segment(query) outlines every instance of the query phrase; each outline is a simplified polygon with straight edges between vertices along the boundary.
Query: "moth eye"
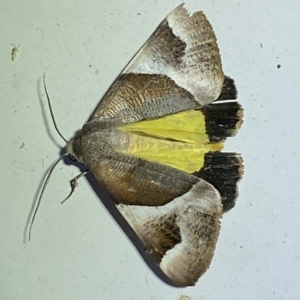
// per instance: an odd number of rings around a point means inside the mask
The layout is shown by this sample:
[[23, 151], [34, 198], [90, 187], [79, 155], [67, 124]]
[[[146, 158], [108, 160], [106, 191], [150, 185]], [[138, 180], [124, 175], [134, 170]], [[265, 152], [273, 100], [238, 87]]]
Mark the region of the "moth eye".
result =
[[74, 156], [70, 154], [69, 157], [72, 161], [77, 161], [77, 160]]

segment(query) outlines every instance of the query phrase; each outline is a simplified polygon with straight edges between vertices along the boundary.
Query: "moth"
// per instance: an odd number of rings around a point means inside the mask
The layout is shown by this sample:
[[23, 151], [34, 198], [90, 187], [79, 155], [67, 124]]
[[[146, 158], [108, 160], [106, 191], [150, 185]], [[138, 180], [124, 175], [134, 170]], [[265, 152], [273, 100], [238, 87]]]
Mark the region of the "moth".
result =
[[237, 184], [243, 172], [242, 159], [239, 154], [221, 152], [224, 140], [228, 137], [234, 136], [242, 123], [243, 109], [236, 100], [237, 94], [234, 81], [223, 74], [219, 51], [214, 32], [210, 23], [201, 11], [190, 14], [182, 3], [166, 17], [118, 77], [98, 105], [91, 118], [66, 145], [66, 152], [84, 164], [108, 192], [121, 213], [152, 255], [163, 272], [176, 284], [182, 286], [193, 286], [211, 263], [219, 234], [222, 214], [234, 206], [237, 193]]
[[19, 53], [19, 49], [18, 49], [20, 45], [17, 46], [17, 47], [13, 44], [12, 43], [13, 48], [11, 54], [12, 61], [14, 61], [17, 57]]

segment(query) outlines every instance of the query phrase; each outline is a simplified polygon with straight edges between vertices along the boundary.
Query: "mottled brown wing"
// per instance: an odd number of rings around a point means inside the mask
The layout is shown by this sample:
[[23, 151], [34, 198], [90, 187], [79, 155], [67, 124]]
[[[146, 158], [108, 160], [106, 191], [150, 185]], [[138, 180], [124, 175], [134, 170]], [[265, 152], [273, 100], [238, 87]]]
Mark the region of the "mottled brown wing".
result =
[[193, 285], [209, 266], [212, 259], [220, 228], [220, 219], [222, 215], [222, 207], [220, 194], [214, 187], [207, 182], [194, 176], [173, 168], [136, 158], [115, 154], [117, 155], [103, 158], [89, 167], [98, 180], [107, 190], [115, 201], [120, 211], [149, 251], [155, 258], [163, 272], [176, 283], [183, 286]]
[[101, 102], [93, 116], [95, 120], [100, 119], [112, 125], [118, 125], [138, 122], [144, 120], [149, 120], [190, 109], [198, 108], [199, 104], [195, 101], [193, 96], [186, 90], [176, 85], [174, 81], [165, 75], [133, 74], [122, 74], [113, 84]]
[[[167, 16], [117, 79], [100, 103], [93, 115], [94, 120], [99, 118], [114, 122], [130, 123], [142, 120], [146, 118], [155, 118], [185, 110], [197, 108], [212, 102], [218, 98], [221, 92], [224, 79], [219, 52], [214, 31], [202, 11], [190, 15], [182, 4]], [[180, 99], [181, 105], [177, 105]]]

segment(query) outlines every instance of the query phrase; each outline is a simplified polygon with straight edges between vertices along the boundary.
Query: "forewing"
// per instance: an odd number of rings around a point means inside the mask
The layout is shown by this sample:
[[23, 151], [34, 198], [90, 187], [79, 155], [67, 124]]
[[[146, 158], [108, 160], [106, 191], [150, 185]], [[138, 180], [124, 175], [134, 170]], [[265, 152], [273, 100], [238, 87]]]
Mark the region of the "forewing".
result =
[[[116, 80], [95, 111], [93, 118], [98, 118], [126, 123], [136, 122], [148, 118], [154, 118], [189, 109], [195, 109], [212, 102], [218, 98], [223, 87], [224, 76], [221, 65], [221, 61], [215, 35], [209, 22], [201, 11], [190, 15], [184, 7], [180, 5], [164, 19], [152, 35]], [[181, 106], [176, 102], [182, 101]], [[150, 109], [151, 116], [147, 115]], [[188, 98], [184, 102], [182, 98]]]
[[152, 74], [154, 75], [144, 74], [131, 74], [123, 74], [116, 80], [100, 103], [93, 116], [94, 119], [100, 119], [114, 126], [119, 125], [138, 122], [138, 121], [155, 119], [159, 117], [199, 107], [199, 104], [195, 101], [193, 96], [186, 90], [180, 87], [171, 79], [164, 75]]
[[222, 213], [222, 207], [220, 195], [214, 187], [205, 181], [194, 176], [173, 168], [141, 159], [122, 155], [116, 155], [100, 159], [89, 167], [98, 180], [107, 190], [115, 201], [119, 210], [137, 234], [148, 250], [153, 255], [163, 272], [176, 283], [183, 286], [193, 285], [209, 266], [212, 259], [220, 228], [220, 220]]

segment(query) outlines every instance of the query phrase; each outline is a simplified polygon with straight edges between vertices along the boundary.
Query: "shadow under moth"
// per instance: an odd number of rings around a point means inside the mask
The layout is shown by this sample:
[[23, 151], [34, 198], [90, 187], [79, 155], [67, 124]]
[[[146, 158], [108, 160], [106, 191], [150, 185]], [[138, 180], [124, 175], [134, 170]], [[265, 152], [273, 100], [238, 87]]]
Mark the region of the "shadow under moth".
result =
[[107, 191], [123, 216], [155, 259], [161, 270], [176, 284], [182, 286], [193, 286], [202, 274], [207, 270], [211, 262], [219, 234], [222, 215], [234, 206], [237, 195], [237, 184], [243, 172], [242, 158], [238, 154], [221, 152], [224, 140], [228, 137], [234, 136], [241, 125], [243, 112], [236, 100], [237, 92], [233, 80], [223, 74], [219, 51], [212, 26], [201, 11], [190, 14], [182, 4], [169, 14], [162, 22], [115, 81], [98, 105], [89, 122], [85, 124], [67, 144], [66, 153], [71, 155], [88, 168]]

